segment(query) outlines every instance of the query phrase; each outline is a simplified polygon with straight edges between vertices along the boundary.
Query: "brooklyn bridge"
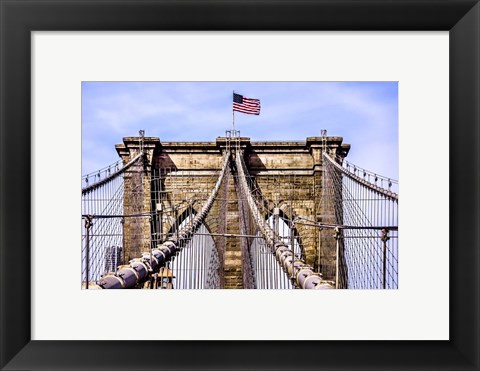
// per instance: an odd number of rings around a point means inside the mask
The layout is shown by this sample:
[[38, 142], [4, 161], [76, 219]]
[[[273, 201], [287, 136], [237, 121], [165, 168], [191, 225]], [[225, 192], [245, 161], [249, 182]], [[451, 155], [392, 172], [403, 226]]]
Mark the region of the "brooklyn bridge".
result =
[[155, 137], [146, 137], [142, 130], [138, 136], [123, 138], [123, 143], [116, 146], [120, 161], [82, 177], [82, 288], [89, 289], [398, 289], [398, 182], [349, 163], [346, 159], [351, 146], [340, 137], [323, 135], [300, 141], [252, 141], [235, 130], [230, 130], [213, 142], [164, 142]]

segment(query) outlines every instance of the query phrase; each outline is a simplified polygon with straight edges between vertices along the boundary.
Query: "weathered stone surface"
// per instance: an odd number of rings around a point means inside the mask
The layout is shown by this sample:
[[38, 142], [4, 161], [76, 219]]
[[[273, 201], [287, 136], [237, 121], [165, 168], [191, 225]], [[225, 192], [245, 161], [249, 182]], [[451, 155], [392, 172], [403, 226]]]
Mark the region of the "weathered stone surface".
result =
[[[240, 243], [238, 238], [230, 237], [226, 239], [224, 268], [225, 282], [225, 288], [243, 288], [243, 277], [242, 254]], [[235, 187], [234, 178], [230, 175], [227, 188], [227, 208], [225, 218], [226, 216], [226, 229], [225, 233], [230, 234], [240, 234], [239, 223], [238, 204]]]
[[[258, 187], [257, 192], [269, 201], [264, 210], [265, 216], [275, 208], [279, 208], [284, 219], [289, 220], [296, 219], [293, 227], [302, 247], [306, 262], [324, 274], [324, 278], [331, 279], [335, 274], [335, 243], [331, 229], [320, 230], [316, 227], [310, 226], [304, 221], [333, 222], [335, 218], [333, 207], [322, 201], [322, 187], [329, 187], [328, 181], [323, 178], [322, 147], [327, 146], [333, 155], [346, 156], [350, 147], [342, 143], [342, 137], [309, 137], [304, 141], [274, 141], [251, 142], [249, 138], [238, 138], [240, 147], [244, 150], [244, 158], [250, 175]], [[147, 153], [147, 161], [141, 166], [134, 167], [125, 176], [124, 214], [128, 215], [149, 214], [152, 209], [158, 207], [164, 210], [162, 219], [153, 221], [158, 224], [159, 236], [155, 236], [155, 241], [164, 239], [181, 217], [192, 207], [198, 213], [214, 186], [221, 166], [224, 153], [229, 144], [226, 137], [218, 137], [215, 142], [161, 142], [159, 138], [145, 136], [143, 146]], [[242, 288], [242, 251], [239, 238], [217, 236], [216, 234], [240, 234], [239, 210], [234, 177], [228, 176], [204, 222], [213, 237], [222, 262], [220, 277], [225, 288]], [[125, 217], [124, 233], [125, 249], [127, 258], [138, 256], [153, 243], [149, 216]], [[140, 151], [140, 137], [127, 137], [116, 148], [125, 164]], [[170, 191], [162, 195], [160, 205], [155, 204], [158, 190], [152, 188], [152, 174], [162, 172], [162, 187]], [[250, 232], [254, 232], [253, 226], [249, 224]]]

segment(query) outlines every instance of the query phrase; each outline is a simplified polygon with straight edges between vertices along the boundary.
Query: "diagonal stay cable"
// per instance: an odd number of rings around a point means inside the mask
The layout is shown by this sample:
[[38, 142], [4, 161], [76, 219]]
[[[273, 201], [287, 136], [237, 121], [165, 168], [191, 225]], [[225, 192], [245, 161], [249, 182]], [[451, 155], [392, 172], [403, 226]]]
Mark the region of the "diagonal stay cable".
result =
[[114, 173], [103, 179], [97, 182], [86, 187], [82, 188], [82, 195], [84, 195], [96, 189], [102, 185], [107, 183], [118, 177], [118, 176], [122, 174], [138, 161], [143, 158], [143, 153], [141, 152], [130, 161], [123, 167]]
[[278, 261], [284, 269], [289, 275], [296, 287], [304, 289], [312, 289], [333, 288], [330, 284], [323, 280], [320, 275], [314, 272], [313, 268], [300, 259], [295, 259], [294, 253], [285, 243], [281, 242], [275, 243], [275, 233], [264, 219], [259, 211], [257, 204], [254, 199], [249, 188], [246, 176], [246, 166], [243, 160], [243, 151], [237, 150], [235, 158], [235, 162], [237, 169], [239, 184], [254, 217], [255, 222], [258, 226], [267, 244], [276, 257]]
[[202, 207], [200, 212], [196, 215], [191, 223], [187, 223], [178, 233], [178, 235], [169, 237], [163, 244], [154, 249], [144, 253], [141, 257], [135, 258], [130, 261], [129, 265], [122, 267], [116, 274], [110, 273], [102, 277], [99, 281], [98, 285], [103, 289], [124, 288], [133, 288], [145, 281], [154, 273], [175, 255], [180, 252], [185, 242], [189, 240], [203, 223], [211, 208], [216, 198], [228, 168], [230, 161], [230, 153], [228, 150], [224, 156], [224, 161], [217, 181], [206, 202]]

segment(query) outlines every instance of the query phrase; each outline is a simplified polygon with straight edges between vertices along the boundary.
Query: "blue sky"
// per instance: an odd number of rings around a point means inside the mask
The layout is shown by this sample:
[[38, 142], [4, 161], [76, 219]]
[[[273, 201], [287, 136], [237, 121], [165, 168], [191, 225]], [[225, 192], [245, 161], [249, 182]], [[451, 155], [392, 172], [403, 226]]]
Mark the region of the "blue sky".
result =
[[370, 171], [393, 178], [398, 180], [398, 82], [82, 82], [82, 175], [92, 172], [119, 160], [114, 145], [122, 142], [124, 136], [136, 136], [141, 128], [147, 136], [159, 137], [162, 141], [214, 141], [216, 137], [225, 135], [225, 131], [232, 129], [232, 90], [247, 97], [261, 99], [261, 109], [260, 116], [235, 113], [235, 128], [252, 140], [304, 140], [310, 136], [320, 136], [321, 129], [326, 129], [328, 135], [344, 137], [344, 143], [352, 144], [347, 160]]

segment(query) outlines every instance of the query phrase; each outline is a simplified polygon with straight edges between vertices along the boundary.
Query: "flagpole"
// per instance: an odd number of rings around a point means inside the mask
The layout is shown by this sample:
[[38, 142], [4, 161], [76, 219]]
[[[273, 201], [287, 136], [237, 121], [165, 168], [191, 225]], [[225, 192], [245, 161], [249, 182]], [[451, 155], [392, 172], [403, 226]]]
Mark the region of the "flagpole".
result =
[[[232, 106], [232, 128], [233, 132], [235, 130], [234, 123], [234, 112], [235, 112], [233, 108], [233, 103]], [[234, 99], [234, 95], [235, 93], [233, 89], [233, 97]]]

